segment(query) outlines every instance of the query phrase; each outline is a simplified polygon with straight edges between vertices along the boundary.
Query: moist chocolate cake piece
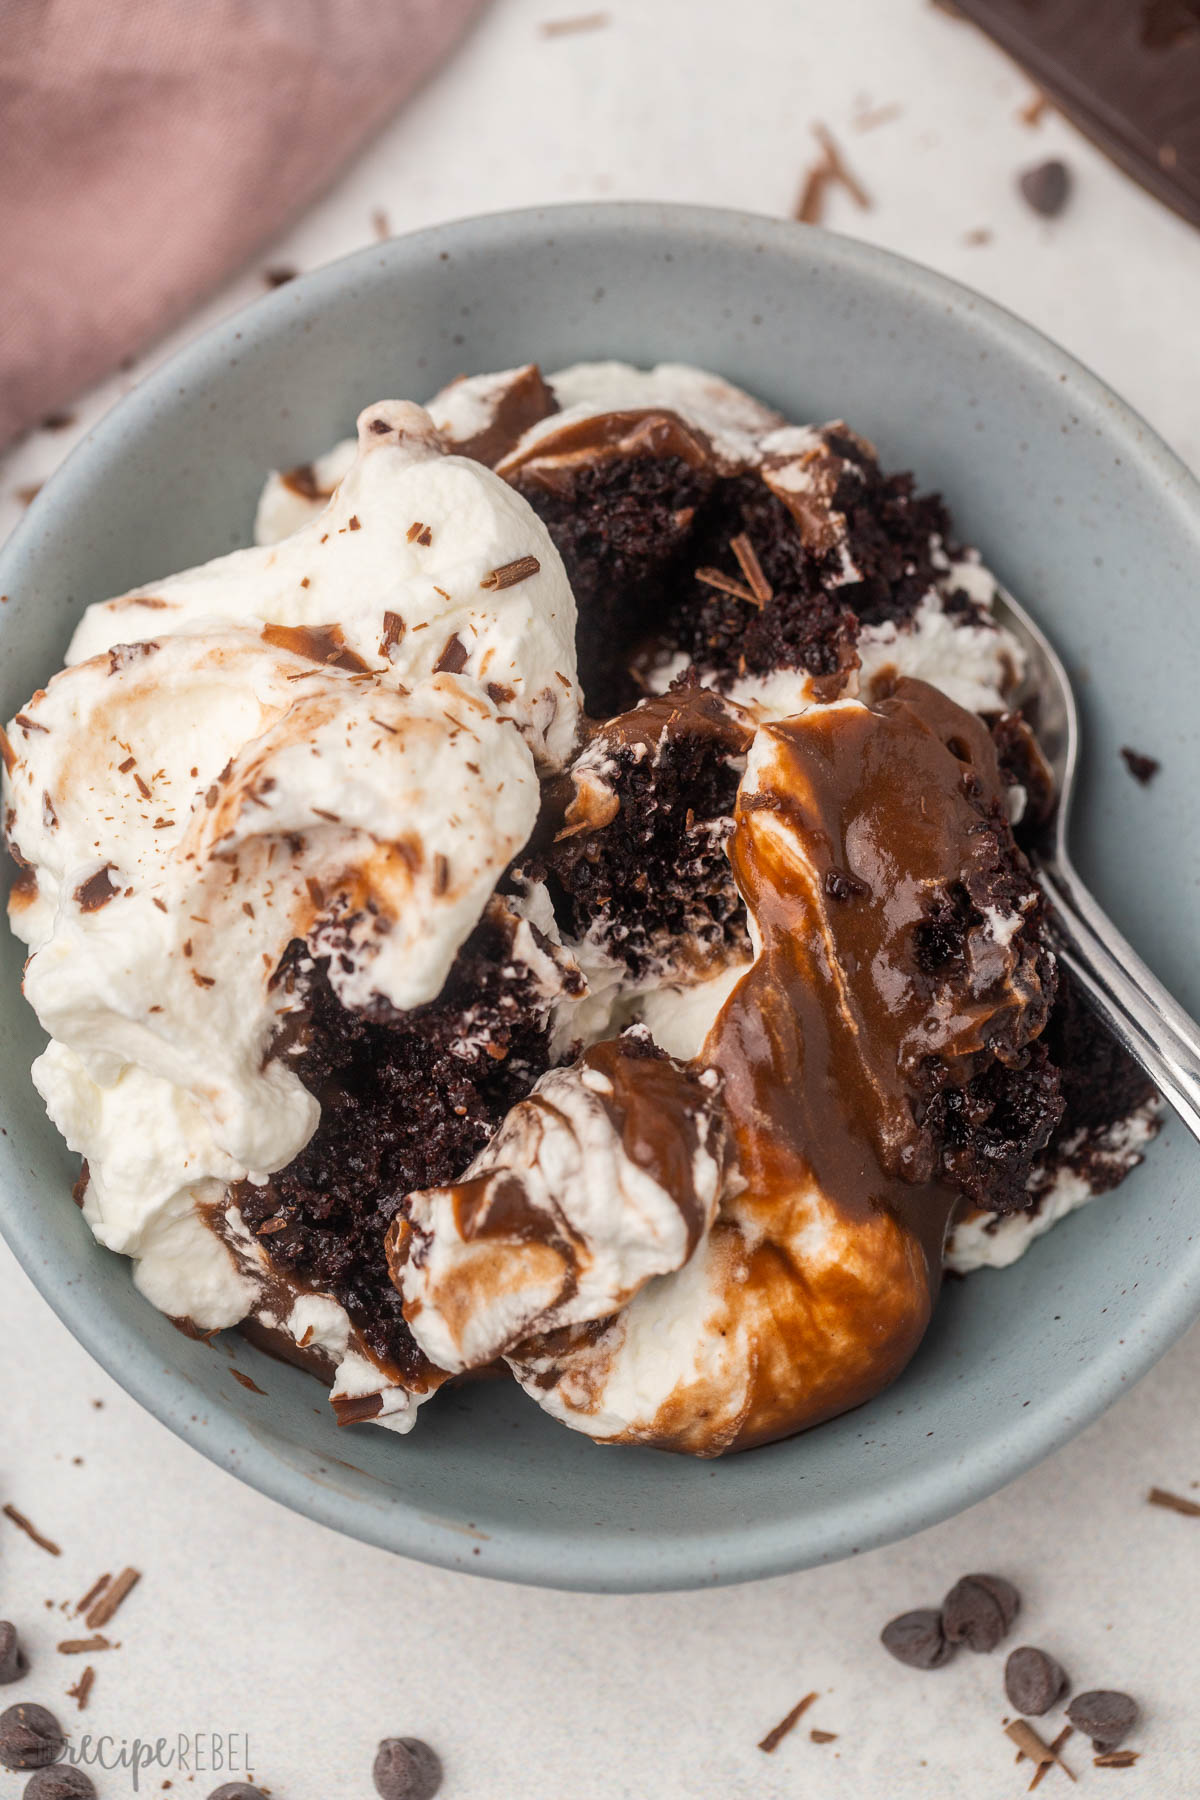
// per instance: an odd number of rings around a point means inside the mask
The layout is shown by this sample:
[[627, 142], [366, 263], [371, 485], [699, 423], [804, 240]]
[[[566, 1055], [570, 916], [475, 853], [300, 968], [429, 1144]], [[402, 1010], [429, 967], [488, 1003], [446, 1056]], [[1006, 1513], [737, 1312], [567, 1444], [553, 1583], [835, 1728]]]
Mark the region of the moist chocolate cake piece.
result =
[[1062, 1115], [1039, 1162], [1033, 1185], [1035, 1196], [1045, 1192], [1064, 1168], [1086, 1180], [1096, 1195], [1113, 1189], [1141, 1158], [1128, 1149], [1114, 1149], [1108, 1134], [1150, 1104], [1158, 1094], [1153, 1081], [1122, 1047], [1088, 1004], [1071, 974], [1060, 963], [1058, 991], [1045, 1034], [1046, 1048], [1059, 1073], [1064, 1104]]
[[724, 847], [733, 827], [733, 808], [751, 732], [742, 714], [692, 677], [683, 677], [664, 695], [645, 702], [601, 727], [573, 766], [562, 828], [546, 854], [547, 883], [565, 939], [587, 945], [620, 963], [634, 985], [656, 976], [697, 974], [750, 952], [746, 916]]
[[[373, 1353], [404, 1375], [424, 1366], [387, 1275], [383, 1239], [407, 1192], [457, 1179], [514, 1103], [524, 1096], [549, 1063], [549, 1013], [552, 997], [544, 977], [514, 955], [516, 918], [503, 901], [495, 900], [461, 949], [438, 1000], [389, 1021], [377, 1021], [343, 1007], [330, 988], [326, 962], [312, 962], [303, 944], [292, 945], [282, 978], [296, 980], [305, 990], [306, 1006], [299, 1025], [278, 1048], [321, 1103], [321, 1124], [302, 1152], [263, 1186], [240, 1184], [234, 1195], [246, 1222], [279, 1270], [307, 1285], [336, 1296]], [[561, 965], [563, 992], [580, 983], [577, 970]]]
[[714, 473], [675, 456], [642, 455], [580, 463], [560, 473], [552, 487], [517, 470], [511, 480], [544, 521], [562, 557], [578, 604], [578, 664], [587, 707], [594, 717], [608, 717], [634, 704], [641, 691], [629, 668], [641, 643], [656, 632], [690, 563], [697, 515], [705, 507], [717, 483]]
[[[632, 703], [640, 669], [684, 656], [718, 684], [787, 667], [833, 678], [849, 661], [859, 626], [907, 620], [944, 573], [948, 517], [938, 495], [918, 495], [911, 474], [884, 475], [870, 446], [839, 424], [810, 431], [779, 433], [761, 468], [733, 471], [656, 450], [650, 436], [624, 454], [605, 453], [555, 470], [553, 480], [518, 465], [509, 477], [544, 520], [565, 562], [579, 606], [579, 659], [588, 707], [602, 716]], [[734, 544], [748, 538], [770, 593], [752, 593]], [[974, 604], [962, 593], [950, 603]]]

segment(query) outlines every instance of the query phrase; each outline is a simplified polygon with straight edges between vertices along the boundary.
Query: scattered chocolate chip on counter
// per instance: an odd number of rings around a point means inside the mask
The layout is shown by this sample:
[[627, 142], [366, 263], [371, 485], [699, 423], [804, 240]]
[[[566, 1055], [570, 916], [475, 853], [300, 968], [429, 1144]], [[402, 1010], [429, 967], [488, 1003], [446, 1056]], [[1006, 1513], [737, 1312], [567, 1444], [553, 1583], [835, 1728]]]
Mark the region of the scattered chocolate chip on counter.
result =
[[1019, 1611], [1020, 1599], [1016, 1588], [1004, 1578], [986, 1574], [970, 1574], [960, 1579], [946, 1596], [942, 1608], [942, 1622], [946, 1637], [951, 1644], [966, 1643], [973, 1652], [986, 1653], [994, 1650], [1008, 1632]]
[[1031, 208], [1043, 217], [1055, 217], [1063, 211], [1070, 194], [1071, 176], [1067, 165], [1059, 159], [1051, 159], [1023, 171], [1018, 178], [1020, 192]]
[[8, 1685], [18, 1680], [27, 1672], [28, 1664], [21, 1648], [17, 1631], [12, 1622], [0, 1621], [0, 1685]]
[[209, 1794], [208, 1800], [263, 1800], [263, 1791], [245, 1782], [236, 1781], [223, 1784]]
[[1073, 1726], [1090, 1737], [1095, 1751], [1102, 1754], [1119, 1749], [1138, 1719], [1139, 1709], [1135, 1700], [1125, 1692], [1110, 1690], [1090, 1690], [1075, 1697], [1066, 1709], [1068, 1718]]
[[443, 1771], [440, 1760], [431, 1746], [418, 1738], [388, 1738], [380, 1742], [373, 1766], [374, 1785], [382, 1800], [431, 1800], [441, 1787]]
[[64, 1748], [65, 1738], [57, 1719], [47, 1708], [35, 1703], [20, 1703], [0, 1712], [0, 1765], [14, 1771], [42, 1768], [54, 1762]]
[[1161, 763], [1158, 759], [1127, 746], [1122, 746], [1120, 753], [1129, 771], [1138, 782], [1144, 786], [1149, 784], [1161, 769]]
[[274, 289], [286, 284], [296, 278], [299, 272], [295, 267], [286, 266], [267, 267], [263, 272], [263, 280], [268, 288]]
[[1068, 1679], [1061, 1665], [1044, 1651], [1033, 1646], [1021, 1646], [1011, 1652], [1006, 1661], [1004, 1682], [1007, 1698], [1020, 1715], [1040, 1716], [1049, 1710], [1062, 1696], [1068, 1685]]
[[41, 420], [41, 429], [48, 432], [58, 432], [69, 428], [76, 423], [76, 415], [72, 411], [53, 411]]
[[946, 1638], [942, 1614], [934, 1609], [917, 1609], [894, 1618], [881, 1631], [881, 1642], [893, 1657], [907, 1666], [923, 1670], [930, 1670], [944, 1666], [955, 1654], [955, 1645]]
[[41, 1769], [34, 1773], [23, 1790], [22, 1800], [95, 1800], [97, 1791], [91, 1778], [84, 1770], [68, 1765], [55, 1764]]

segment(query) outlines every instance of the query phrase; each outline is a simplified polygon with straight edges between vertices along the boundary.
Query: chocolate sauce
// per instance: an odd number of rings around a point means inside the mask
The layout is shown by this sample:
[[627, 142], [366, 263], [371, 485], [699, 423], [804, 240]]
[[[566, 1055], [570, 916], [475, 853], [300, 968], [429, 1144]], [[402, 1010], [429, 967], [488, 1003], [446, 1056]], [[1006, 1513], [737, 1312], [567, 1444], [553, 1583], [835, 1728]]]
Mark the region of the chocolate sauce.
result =
[[511, 382], [495, 399], [494, 409], [488, 422], [481, 430], [458, 439], [446, 430], [440, 433], [449, 453], [464, 456], [493, 467], [511, 453], [524, 433], [543, 419], [559, 410], [558, 403], [536, 364], [530, 364], [514, 372]]
[[675, 458], [691, 469], [709, 470], [717, 463], [708, 435], [665, 408], [637, 408], [593, 414], [555, 429], [514, 450], [497, 464], [497, 472], [522, 487], [539, 486], [554, 492], [563, 490], [575, 468], [631, 458]]

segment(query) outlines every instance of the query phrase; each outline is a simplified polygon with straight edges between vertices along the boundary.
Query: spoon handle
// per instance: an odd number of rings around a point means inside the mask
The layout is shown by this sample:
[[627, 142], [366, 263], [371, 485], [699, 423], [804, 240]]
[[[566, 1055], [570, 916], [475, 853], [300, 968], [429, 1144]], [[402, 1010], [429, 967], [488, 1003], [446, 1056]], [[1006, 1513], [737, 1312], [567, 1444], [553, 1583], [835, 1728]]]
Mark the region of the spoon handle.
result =
[[1145, 1069], [1194, 1135], [1200, 1139], [1200, 1027], [1177, 1003], [1118, 932], [1065, 859], [1039, 862], [1037, 874], [1051, 907], [1051, 925], [1056, 951], [1091, 1003], [1129, 1053]]

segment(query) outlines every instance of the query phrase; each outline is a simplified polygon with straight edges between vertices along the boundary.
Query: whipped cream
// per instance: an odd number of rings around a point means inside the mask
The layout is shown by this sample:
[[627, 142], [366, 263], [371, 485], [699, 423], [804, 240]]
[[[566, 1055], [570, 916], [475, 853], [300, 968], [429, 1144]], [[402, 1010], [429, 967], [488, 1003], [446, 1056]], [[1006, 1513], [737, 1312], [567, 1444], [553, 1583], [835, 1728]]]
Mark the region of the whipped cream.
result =
[[[525, 501], [479, 464], [445, 454], [429, 415], [405, 403], [382, 402], [362, 414], [354, 458], [330, 506], [278, 546], [241, 551], [90, 608], [75, 633], [66, 667], [9, 725], [5, 802], [9, 842], [25, 868], [11, 905], [13, 926], [31, 948], [24, 989], [52, 1040], [33, 1073], [53, 1120], [89, 1166], [84, 1211], [100, 1242], [136, 1258], [139, 1286], [164, 1309], [207, 1331], [250, 1312], [268, 1277], [267, 1258], [222, 1197], [237, 1180], [259, 1181], [295, 1157], [317, 1127], [319, 1104], [272, 1045], [299, 996], [275, 973], [292, 942], [329, 959], [330, 981], [343, 1004], [390, 1016], [437, 998], [453, 960], [539, 813], [539, 770], [557, 767], [575, 739], [574, 604], [557, 552]], [[336, 1359], [363, 1355], [337, 1301], [321, 1297], [341, 1318], [329, 1342]], [[520, 926], [531, 963], [545, 956], [546, 918]], [[358, 1394], [382, 1377], [369, 1355], [356, 1377]]]
[[449, 1372], [485, 1365], [531, 1336], [606, 1318], [627, 1305], [649, 1280], [680, 1268], [710, 1230], [725, 1181], [727, 1150], [716, 1071], [691, 1071], [654, 1053], [648, 1034], [636, 1031], [542, 1077], [454, 1186], [412, 1194], [389, 1244], [389, 1257], [411, 1331], [430, 1360]]

